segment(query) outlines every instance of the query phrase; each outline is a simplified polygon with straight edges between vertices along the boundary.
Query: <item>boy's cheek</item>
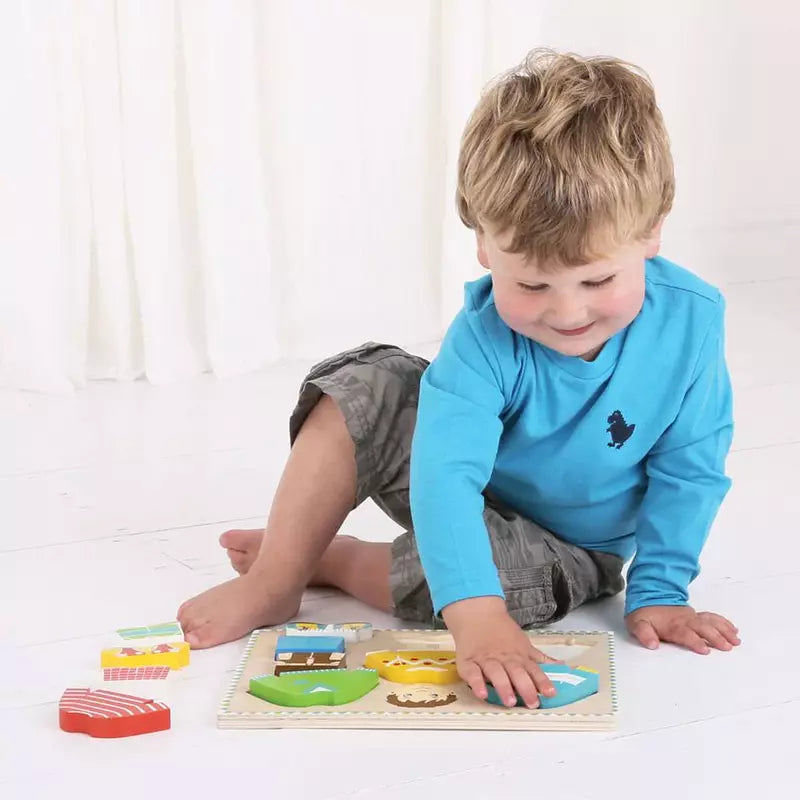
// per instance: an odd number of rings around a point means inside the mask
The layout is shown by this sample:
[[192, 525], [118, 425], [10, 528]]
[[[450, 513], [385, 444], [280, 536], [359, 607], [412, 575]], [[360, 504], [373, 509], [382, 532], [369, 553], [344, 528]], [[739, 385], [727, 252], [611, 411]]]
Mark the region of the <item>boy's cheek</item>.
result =
[[619, 293], [608, 299], [603, 308], [603, 315], [607, 317], [621, 318], [625, 318], [629, 321], [636, 317], [641, 309], [644, 299], [644, 288], [633, 287], [623, 292]]

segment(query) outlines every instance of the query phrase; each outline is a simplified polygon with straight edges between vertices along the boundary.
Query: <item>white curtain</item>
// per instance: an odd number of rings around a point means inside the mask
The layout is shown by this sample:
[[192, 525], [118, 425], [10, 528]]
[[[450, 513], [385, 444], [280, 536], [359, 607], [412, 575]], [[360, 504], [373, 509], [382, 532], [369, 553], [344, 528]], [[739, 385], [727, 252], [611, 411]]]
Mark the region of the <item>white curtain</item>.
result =
[[0, 308], [0, 381], [7, 386], [66, 391], [94, 378], [163, 382], [211, 371], [222, 376], [257, 369], [285, 357], [318, 357], [370, 338], [411, 344], [437, 338], [462, 281], [478, 273], [469, 241], [453, 219], [453, 169], [460, 128], [486, 72], [488, 2], [302, 2], [111, 0], [22, 2], [0, 9], [0, 48], [4, 117], [0, 141], [3, 180], [0, 249], [4, 287]]
[[[731, 108], [761, 101], [760, 114], [770, 114], [770, 100], [751, 70], [770, 73], [774, 95], [788, 90], [796, 70], [765, 70], [760, 56], [779, 59], [774, 36], [784, 37], [788, 60], [796, 14], [753, 27], [744, 4], [657, 3], [506, 0], [8, 0], [0, 12], [0, 386], [68, 392], [92, 379], [174, 381], [209, 371], [221, 376], [257, 370], [283, 358], [318, 358], [368, 339], [413, 345], [438, 340], [461, 301], [461, 284], [480, 274], [471, 234], [458, 221], [453, 203], [459, 134], [484, 82], [538, 45], [619, 55], [642, 63], [662, 87], [665, 113], [673, 126], [679, 175], [693, 190], [681, 196], [672, 235], [679, 254], [697, 254], [697, 218], [718, 234], [743, 207], [766, 223], [800, 231], [797, 199], [773, 182], [773, 194], [754, 206], [753, 191], [717, 169], [731, 156], [751, 153], [743, 172], [752, 181], [779, 157], [786, 180], [800, 178], [787, 144], [744, 113], [732, 125]], [[689, 265], [714, 271], [713, 255], [703, 251], [704, 265]], [[676, 39], [695, 49], [676, 58]], [[756, 159], [751, 144], [761, 136]]]

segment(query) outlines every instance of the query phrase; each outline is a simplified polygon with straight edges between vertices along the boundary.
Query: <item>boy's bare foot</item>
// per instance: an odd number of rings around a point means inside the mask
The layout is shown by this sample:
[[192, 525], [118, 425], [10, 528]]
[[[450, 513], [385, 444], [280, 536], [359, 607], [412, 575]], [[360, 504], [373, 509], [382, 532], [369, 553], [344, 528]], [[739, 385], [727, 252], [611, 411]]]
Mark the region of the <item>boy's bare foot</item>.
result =
[[187, 641], [193, 649], [201, 649], [236, 640], [250, 633], [256, 628], [280, 624], [294, 617], [298, 612], [302, 596], [302, 588], [293, 595], [280, 599], [268, 595], [269, 580], [258, 572], [251, 572], [214, 587], [187, 601], [179, 608], [177, 618], [181, 625]]
[[219, 541], [221, 546], [225, 548], [234, 570], [241, 575], [246, 574], [257, 557], [264, 534], [264, 528], [257, 529], [237, 529], [229, 530], [221, 535]]
[[[257, 557], [265, 531], [261, 529], [233, 529], [221, 534], [219, 541], [221, 546], [225, 548], [234, 570], [241, 575], [247, 574]], [[354, 537], [339, 533], [334, 540], [337, 546], [344, 540], [354, 540]], [[310, 585], [317, 585], [319, 581], [318, 576], [313, 577]]]

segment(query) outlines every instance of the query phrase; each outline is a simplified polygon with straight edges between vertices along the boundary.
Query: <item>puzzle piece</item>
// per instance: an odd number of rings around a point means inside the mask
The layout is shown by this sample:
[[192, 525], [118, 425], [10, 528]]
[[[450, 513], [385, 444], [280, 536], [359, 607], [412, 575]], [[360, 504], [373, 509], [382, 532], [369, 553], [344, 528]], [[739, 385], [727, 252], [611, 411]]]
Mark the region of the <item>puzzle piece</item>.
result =
[[278, 656], [277, 663], [273, 674], [278, 675], [288, 672], [316, 670], [343, 669], [347, 667], [345, 653], [313, 652], [295, 652], [291, 653], [282, 653]]
[[104, 681], [127, 681], [150, 680], [162, 680], [166, 679], [171, 671], [169, 666], [163, 665], [158, 666], [134, 667], [108, 667], [103, 670], [103, 677]]
[[65, 690], [59, 702], [59, 725], [62, 730], [73, 733], [85, 733], [96, 738], [118, 738], [165, 730], [171, 727], [170, 710], [166, 704], [150, 699], [104, 690], [94, 690], [86, 688], [70, 688]]
[[179, 623], [174, 621], [147, 626], [119, 629], [115, 632], [123, 639], [138, 639], [152, 637], [183, 637], [183, 632]]
[[249, 684], [249, 693], [270, 703], [286, 707], [305, 707], [317, 705], [338, 705], [354, 702], [374, 689], [379, 683], [377, 671], [368, 669], [351, 670], [310, 671], [284, 674], [280, 676], [264, 675], [251, 678]]
[[347, 643], [352, 643], [369, 640], [373, 634], [373, 627], [370, 623], [362, 622], [332, 623], [302, 622], [288, 623], [285, 627], [286, 636], [327, 636], [334, 635], [343, 637]]
[[[571, 667], [567, 665], [547, 664], [540, 667], [553, 683], [556, 689], [556, 695], [549, 697], [539, 694], [540, 708], [545, 709], [561, 707], [584, 699], [598, 692], [599, 688], [599, 676], [596, 671], [586, 667]], [[504, 705], [493, 686], [488, 685], [488, 702], [499, 705]], [[517, 695], [517, 706], [525, 706], [524, 701]]]
[[152, 646], [140, 648], [132, 647], [112, 648], [101, 650], [101, 667], [130, 667], [167, 666], [173, 669], [180, 669], [190, 663], [190, 648], [187, 642], [172, 642]]
[[395, 683], [429, 683], [443, 685], [460, 681], [456, 665], [456, 655], [454, 651], [436, 650], [401, 650], [393, 651], [385, 650], [366, 653], [364, 666], [377, 670], [381, 677]]
[[275, 659], [277, 660], [282, 653], [346, 653], [344, 637], [340, 636], [279, 636], [275, 647]]

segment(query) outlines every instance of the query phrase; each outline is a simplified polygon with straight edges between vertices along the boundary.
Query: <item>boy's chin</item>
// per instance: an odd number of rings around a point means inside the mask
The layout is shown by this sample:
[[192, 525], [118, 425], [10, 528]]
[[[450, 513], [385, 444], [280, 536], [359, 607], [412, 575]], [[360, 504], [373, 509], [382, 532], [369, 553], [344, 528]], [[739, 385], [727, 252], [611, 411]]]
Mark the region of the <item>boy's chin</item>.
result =
[[552, 339], [549, 341], [541, 343], [553, 350], [564, 356], [591, 360], [596, 357], [605, 344], [604, 340], [598, 340], [597, 337], [586, 337], [572, 342], [568, 341], [564, 341], [560, 339]]

